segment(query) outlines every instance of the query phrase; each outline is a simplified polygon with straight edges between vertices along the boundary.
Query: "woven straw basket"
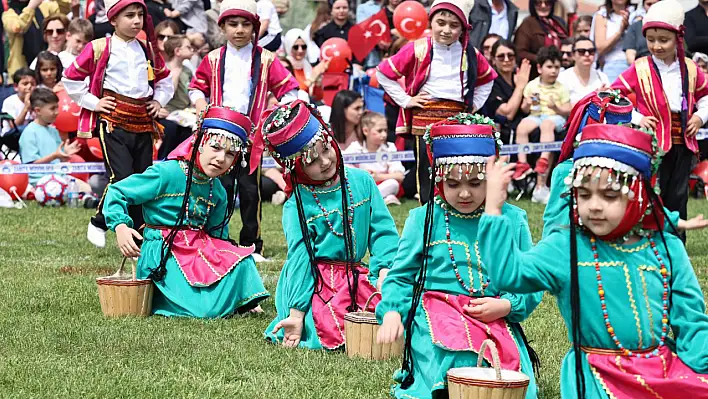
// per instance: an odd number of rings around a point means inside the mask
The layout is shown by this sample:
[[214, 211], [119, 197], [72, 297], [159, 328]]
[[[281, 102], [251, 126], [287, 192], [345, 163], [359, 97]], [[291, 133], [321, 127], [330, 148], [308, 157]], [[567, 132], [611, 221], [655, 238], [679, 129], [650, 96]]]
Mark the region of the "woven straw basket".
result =
[[356, 357], [373, 360], [385, 360], [402, 354], [403, 348], [403, 341], [402, 337], [392, 344], [377, 344], [376, 339], [379, 326], [374, 313], [367, 310], [371, 301], [375, 295], [380, 295], [380, 292], [374, 292], [368, 299], [364, 307], [363, 311], [346, 313], [344, 317], [346, 344], [345, 346], [347, 355], [351, 358]]
[[[477, 367], [464, 367], [451, 369], [447, 371], [449, 399], [524, 399], [530, 381], [529, 377], [520, 372], [509, 370], [501, 370], [498, 353], [494, 341], [486, 340], [482, 343], [479, 353]], [[493, 369], [481, 367], [484, 353], [488, 345], [492, 356]]]
[[99, 298], [103, 314], [107, 317], [134, 316], [150, 316], [152, 308], [152, 300], [154, 287], [151, 280], [147, 279], [136, 279], [136, 267], [134, 262], [132, 262], [132, 275], [123, 275], [122, 271], [127, 258], [124, 258], [119, 270], [114, 275], [97, 278]]

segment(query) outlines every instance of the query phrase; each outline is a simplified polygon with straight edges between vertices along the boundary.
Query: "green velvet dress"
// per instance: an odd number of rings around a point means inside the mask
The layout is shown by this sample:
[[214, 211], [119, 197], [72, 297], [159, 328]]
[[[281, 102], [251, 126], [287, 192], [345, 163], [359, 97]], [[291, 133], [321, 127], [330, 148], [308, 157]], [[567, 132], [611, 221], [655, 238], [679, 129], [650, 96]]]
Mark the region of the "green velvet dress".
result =
[[[399, 385], [407, 375], [399, 369], [394, 375], [395, 384], [392, 389], [392, 396], [399, 398], [415, 399], [431, 398], [436, 391], [447, 389], [446, 373], [452, 367], [476, 367], [478, 355], [475, 351], [467, 350], [458, 351], [449, 350], [433, 339], [427, 313], [421, 301], [417, 308], [412, 330], [413, 370], [415, 382], [405, 390]], [[422, 264], [426, 206], [411, 210], [406, 221], [393, 267], [386, 278], [382, 287], [383, 299], [376, 309], [376, 314], [380, 324], [387, 312], [395, 311], [400, 314], [404, 323], [411, 305], [415, 281]], [[490, 270], [500, 266], [495, 262], [482, 262], [478, 250], [478, 241], [482, 233], [479, 229], [480, 213], [464, 215], [450, 209], [450, 232], [454, 255], [460, 276], [467, 286], [479, 290], [483, 281], [487, 281]], [[440, 204], [442, 200], [438, 197], [434, 208], [433, 229], [424, 292], [435, 291], [453, 295], [470, 295], [469, 291], [459, 282], [454, 271], [447, 243], [444, 211]], [[520, 356], [521, 371], [531, 379], [526, 398], [537, 398], [537, 390], [531, 361], [517, 325], [510, 323], [519, 323], [528, 317], [542, 299], [542, 293], [528, 294], [514, 294], [503, 291], [492, 277], [487, 289], [472, 296], [494, 296], [509, 300], [511, 304], [511, 312], [506, 318]], [[513, 223], [513, 227], [503, 234], [489, 236], [496, 246], [502, 246], [514, 241], [520, 248], [531, 249], [532, 242], [525, 211], [510, 204], [505, 204], [502, 211]]]
[[[322, 344], [316, 330], [312, 312], [312, 304], [314, 292], [314, 279], [307, 250], [303, 241], [295, 198], [293, 194], [284, 205], [282, 222], [288, 248], [287, 258], [281, 272], [276, 291], [277, 316], [265, 331], [265, 338], [272, 342], [282, 342], [285, 331], [281, 330], [276, 334], [271, 333], [278, 322], [288, 317], [291, 307], [305, 313], [304, 326], [299, 348], [322, 349]], [[353, 199], [348, 204], [354, 209], [353, 224], [353, 239], [355, 250], [355, 261], [361, 262], [368, 252], [368, 281], [376, 288], [379, 271], [383, 268], [389, 268], [394, 258], [399, 237], [393, 220], [374, 181], [367, 171], [346, 167], [346, 175]], [[299, 186], [309, 233], [312, 238], [316, 258], [340, 261], [345, 260], [345, 243], [342, 236], [343, 228], [341, 185], [337, 182], [334, 186], [326, 188]]]
[[[268, 296], [254, 262], [250, 256], [243, 258], [230, 272], [217, 282], [207, 287], [197, 287], [190, 285], [174, 258], [171, 254], [166, 266], [167, 272], [163, 280], [155, 283], [156, 288], [153, 300], [153, 313], [165, 316], [180, 316], [204, 318], [217, 318], [229, 316], [241, 309], [249, 309]], [[174, 160], [154, 164], [141, 174], [136, 174], [109, 186], [105, 198], [103, 211], [108, 226], [113, 232], [120, 223], [136, 229], [128, 213], [128, 205], [142, 205], [146, 225], [173, 227], [182, 206], [186, 185], [185, 162]], [[226, 192], [218, 179], [213, 179], [213, 187], [210, 191], [212, 179], [199, 179], [194, 176], [191, 188], [186, 224], [203, 227], [208, 231], [222, 222], [227, 208]], [[163, 241], [162, 230], [146, 227], [143, 233], [144, 240], [137, 266], [137, 278], [145, 279], [160, 263]], [[226, 226], [209, 233], [216, 238], [225, 239], [229, 238], [229, 230]]]
[[[643, 238], [636, 243], [624, 245], [597, 240], [597, 251], [608, 314], [615, 333], [624, 347], [633, 350], [657, 347], [662, 332], [663, 286], [659, 263], [651, 248], [649, 238]], [[500, 288], [510, 292], [523, 293], [545, 290], [554, 295], [568, 331], [571, 324], [570, 288], [570, 245], [568, 229], [552, 231], [530, 251], [518, 245], [501, 245], [493, 238], [514, 234], [517, 228], [515, 221], [507, 216], [483, 215], [480, 224], [480, 249], [483, 262], [500, 266], [490, 271], [491, 278]], [[708, 367], [708, 317], [702, 292], [682, 242], [674, 235], [666, 234], [665, 238], [674, 268], [668, 265], [668, 255], [660, 238], [655, 237], [657, 247], [671, 274], [671, 305], [669, 312], [673, 339], [669, 337], [666, 344], [686, 365], [698, 373], [707, 373]], [[577, 259], [579, 270], [582, 346], [614, 350], [618, 349], [606, 328], [601, 305], [590, 238], [582, 232], [577, 232]], [[561, 394], [563, 398], [576, 397], [574, 352], [572, 348], [563, 359], [561, 373]], [[584, 351], [581, 355], [588, 399], [608, 399], [601, 378], [597, 378], [587, 361], [587, 356]]]

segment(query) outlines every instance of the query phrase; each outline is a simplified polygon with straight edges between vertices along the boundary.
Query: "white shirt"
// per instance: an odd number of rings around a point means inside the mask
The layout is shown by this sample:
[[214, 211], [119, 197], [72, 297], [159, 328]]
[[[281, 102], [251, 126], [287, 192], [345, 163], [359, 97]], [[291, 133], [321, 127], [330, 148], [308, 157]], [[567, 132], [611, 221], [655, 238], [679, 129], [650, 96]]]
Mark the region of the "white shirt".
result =
[[[110, 38], [110, 52], [103, 84], [103, 88], [124, 96], [136, 99], [151, 97], [163, 107], [170, 101], [174, 94], [174, 88], [171, 75], [155, 83], [154, 93], [149, 83], [147, 69], [148, 65], [144, 50], [137, 40], [126, 42], [114, 35]], [[88, 79], [81, 81], [70, 80], [64, 77], [63, 82], [67, 93], [73, 101], [83, 108], [94, 111], [100, 99], [88, 92], [89, 86]]]
[[[433, 57], [428, 78], [420, 90], [427, 93], [434, 99], [440, 99], [464, 102], [462, 95], [462, 86], [467, 93], [467, 73], [463, 73], [461, 82], [460, 71], [462, 59], [462, 46], [460, 42], [456, 42], [450, 46], [446, 46], [433, 42]], [[411, 98], [398, 83], [388, 78], [381, 73], [377, 71], [377, 76], [379, 83], [394, 101], [401, 107], [405, 108]], [[473, 105], [475, 110], [481, 109], [491, 92], [493, 85], [493, 81], [475, 88], [473, 99]]]
[[[379, 161], [381, 162], [365, 163], [357, 165], [358, 168], [369, 171], [380, 173], [393, 173], [398, 172], [405, 173], [405, 169], [400, 161]], [[349, 154], [369, 153], [368, 148], [357, 141], [353, 141], [342, 153]], [[381, 145], [376, 152], [387, 152], [392, 153], [398, 151], [393, 143], [387, 142]]]
[[[681, 111], [682, 84], [679, 63], [676, 59], [671, 65], [667, 65], [656, 57], [652, 56], [653, 61], [655, 62], [660, 75], [662, 85], [672, 113]], [[699, 99], [696, 103], [697, 109], [695, 115], [699, 116], [704, 125], [708, 120], [708, 96]], [[644, 116], [635, 110], [632, 115], [632, 122], [638, 124]]]
[[[24, 108], [24, 102], [19, 98], [18, 94], [13, 94], [5, 99], [2, 104], [2, 112], [9, 114], [15, 118], [20, 115]], [[9, 122], [3, 122], [2, 130], [2, 134], [0, 134], [0, 138], [11, 130], [11, 126]], [[25, 125], [35, 119], [33, 111], [29, 111], [26, 115], [25, 120]]]
[[[247, 115], [249, 114], [249, 102], [251, 95], [251, 79], [249, 78], [251, 69], [253, 45], [249, 44], [238, 50], [228, 41], [224, 64], [225, 66], [222, 99], [222, 105], [233, 109]], [[280, 100], [281, 104], [291, 102], [298, 98], [298, 90], [294, 89], [285, 94]], [[204, 93], [198, 90], [190, 90], [189, 97], [192, 103], [196, 104], [197, 100], [202, 99], [208, 101]]]
[[78, 55], [74, 55], [70, 52], [66, 50], [64, 50], [58, 54], [59, 59], [60, 58], [62, 65], [63, 69], [65, 70], [74, 62]]
[[509, 33], [509, 27], [507, 15], [507, 6], [505, 1], [502, 2], [504, 6], [502, 12], [497, 12], [493, 5], [492, 0], [488, 0], [492, 15], [491, 16], [491, 24], [489, 30], [489, 34], [497, 34], [503, 38], [507, 38]]
[[277, 34], [282, 32], [278, 14], [274, 5], [270, 0], [257, 0], [257, 14], [259, 17], [260, 21], [268, 20], [269, 24], [265, 36], [259, 39], [258, 44], [263, 47], [271, 43]]
[[[66, 60], [62, 58], [62, 53], [66, 53], [66, 51], [63, 51], [59, 53], [55, 53], [51, 51], [49, 52], [51, 53], [58, 56], [59, 57], [62, 64], [62, 68], [64, 69], [68, 68], [76, 57], [76, 56], [67, 63]], [[35, 70], [37, 62], [37, 58], [35, 58], [30, 65], [29, 69]]]
[[583, 84], [578, 76], [575, 72], [575, 68], [570, 68], [560, 73], [557, 80], [562, 83], [569, 90], [571, 107], [573, 106], [584, 97], [605, 85], [609, 86], [610, 82], [606, 74], [593, 68], [590, 69], [590, 76], [587, 85], [583, 86]]

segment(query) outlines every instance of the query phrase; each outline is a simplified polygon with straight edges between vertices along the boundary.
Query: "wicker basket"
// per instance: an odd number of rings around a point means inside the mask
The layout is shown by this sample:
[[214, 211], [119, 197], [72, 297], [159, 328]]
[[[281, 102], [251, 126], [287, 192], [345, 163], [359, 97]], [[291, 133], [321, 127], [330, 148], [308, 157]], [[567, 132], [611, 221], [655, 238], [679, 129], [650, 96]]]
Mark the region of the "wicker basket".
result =
[[99, 298], [103, 314], [107, 317], [134, 316], [150, 316], [152, 308], [152, 300], [154, 287], [151, 280], [147, 279], [136, 279], [136, 267], [134, 262], [132, 262], [132, 275], [123, 275], [122, 271], [127, 258], [124, 258], [119, 270], [114, 275], [97, 278]]
[[403, 341], [402, 337], [392, 344], [377, 344], [376, 339], [379, 326], [374, 313], [367, 310], [371, 301], [375, 295], [380, 295], [380, 292], [374, 292], [368, 299], [364, 307], [363, 311], [346, 313], [344, 317], [346, 343], [345, 346], [347, 355], [351, 358], [356, 357], [373, 360], [385, 360], [402, 354], [403, 350]]
[[[466, 367], [449, 369], [447, 373], [449, 398], [454, 399], [524, 399], [530, 380], [525, 374], [515, 371], [501, 369], [497, 350], [493, 341], [485, 339], [480, 348], [477, 367]], [[492, 356], [493, 368], [482, 368], [482, 358], [488, 345]]]

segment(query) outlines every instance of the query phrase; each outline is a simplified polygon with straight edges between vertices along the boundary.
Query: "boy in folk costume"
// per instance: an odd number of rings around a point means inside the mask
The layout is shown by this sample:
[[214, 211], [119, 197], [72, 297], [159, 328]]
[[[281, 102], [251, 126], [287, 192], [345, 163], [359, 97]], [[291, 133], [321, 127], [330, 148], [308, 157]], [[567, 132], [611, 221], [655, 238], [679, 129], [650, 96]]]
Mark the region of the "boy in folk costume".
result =
[[498, 265], [490, 271], [490, 278], [502, 289], [517, 293], [527, 293], [545, 290], [555, 295], [573, 346], [563, 362], [561, 372], [561, 398], [618, 399], [708, 397], [708, 317], [702, 292], [682, 242], [676, 235], [665, 233], [665, 218], [659, 197], [654, 191], [652, 181], [659, 167], [657, 140], [652, 133], [616, 125], [596, 124], [584, 127], [580, 143], [573, 155], [573, 166], [564, 181], [570, 203], [568, 209], [570, 228], [552, 231], [533, 248], [525, 251], [515, 241], [501, 247], [495, 237], [511, 234], [517, 229], [516, 223], [502, 214], [507, 185], [511, 179], [514, 166], [489, 161], [487, 165], [488, 182], [485, 212], [480, 221], [479, 249], [483, 263]]
[[[118, 246], [125, 257], [139, 256], [137, 267], [138, 279], [151, 278], [157, 288], [153, 300], [153, 313], [165, 316], [180, 316], [206, 318], [217, 318], [259, 309], [257, 304], [268, 296], [251, 256], [255, 247], [240, 247], [230, 242], [228, 224], [234, 209], [218, 177], [226, 174], [238, 163], [245, 161], [252, 122], [244, 115], [226, 108], [210, 107], [199, 122], [194, 135], [179, 146], [164, 161], [150, 167], [143, 173], [133, 175], [108, 187], [103, 210], [107, 223], [116, 233]], [[136, 225], [127, 212], [130, 205], [142, 205], [146, 223], [142, 238], [135, 229]], [[145, 240], [141, 248], [136, 245], [134, 238]]]
[[693, 160], [699, 150], [695, 135], [708, 120], [708, 83], [704, 74], [691, 59], [684, 57], [683, 31], [684, 12], [680, 4], [675, 0], [665, 0], [652, 5], [643, 20], [642, 28], [651, 56], [639, 58], [613, 83], [612, 88], [619, 89], [624, 95], [636, 93], [638, 111], [632, 121], [641, 126], [656, 131], [659, 147], [665, 154], [658, 177], [664, 205], [670, 210], [679, 212], [681, 218], [687, 219], [688, 183]]
[[[256, 45], [260, 27], [256, 2], [252, 0], [225, 0], [221, 3], [218, 24], [228, 41], [226, 46], [213, 50], [202, 60], [190, 85], [189, 97], [199, 113], [209, 104], [228, 107], [245, 114], [256, 124], [261, 120], [261, 114], [267, 107], [268, 92], [273, 93], [281, 102], [288, 102], [297, 98], [298, 82], [285, 68], [273, 53]], [[240, 212], [243, 225], [240, 234], [239, 243], [245, 246], [256, 245], [254, 257], [259, 261], [266, 260], [261, 256], [263, 244], [260, 231], [261, 215], [260, 178], [260, 167], [249, 175], [247, 165], [231, 172], [239, 177]], [[231, 198], [236, 194], [231, 187], [226, 186]]]
[[[143, 173], [152, 163], [153, 137], [162, 134], [162, 127], [154, 121], [159, 110], [167, 104], [174, 94], [172, 79], [157, 48], [152, 22], [143, 0], [107, 0], [106, 5], [107, 15], [116, 32], [112, 37], [96, 39], [87, 45], [64, 74], [63, 82], [68, 95], [82, 108], [79, 117], [78, 138], [87, 138], [97, 134], [102, 144], [105, 164], [110, 185], [135, 173]], [[88, 226], [87, 239], [98, 247], [104, 247], [107, 227], [103, 213], [103, 199]], [[143, 223], [140, 207], [135, 206], [130, 209], [130, 216], [138, 227]], [[144, 27], [149, 41], [141, 41], [135, 38]]]
[[[474, 4], [474, 0], [436, 0], [430, 10], [432, 38], [422, 38], [406, 45], [395, 55], [381, 62], [377, 69], [377, 77], [382, 87], [401, 108], [396, 129], [396, 134], [413, 135], [415, 139], [418, 194], [422, 203], [427, 200], [430, 177], [429, 166], [424, 143], [422, 137], [428, 125], [453, 116], [461, 112], [474, 112], [483, 106], [491, 92], [493, 82], [497, 75], [482, 54], [468, 42], [469, 32], [468, 16]], [[405, 76], [405, 90], [396, 82]]]
[[[484, 117], [463, 113], [453, 118], [434, 124], [425, 135], [429, 159], [433, 167], [435, 197], [425, 205], [411, 211], [400, 240], [397, 255], [382, 287], [382, 299], [375, 312], [380, 323], [378, 342], [392, 343], [406, 331], [403, 368], [393, 376], [398, 383], [392, 391], [396, 398], [438, 398], [446, 386], [446, 373], [451, 367], [475, 367], [481, 343], [491, 338], [499, 350], [503, 368], [524, 372], [532, 380], [525, 398], [537, 398], [533, 365], [536, 355], [527, 345], [520, 323], [534, 310], [541, 300], [542, 293], [521, 295], [501, 291], [489, 276], [488, 270], [497, 264], [483, 263], [475, 255], [479, 237], [478, 230], [479, 219], [484, 209], [486, 180], [484, 168], [488, 157], [497, 155], [501, 142], [493, 131], [494, 122]], [[509, 204], [503, 204], [503, 214], [512, 220], [515, 228], [504, 235], [494, 236], [498, 246], [514, 241], [523, 248], [530, 249], [532, 242], [525, 211]]]
[[[368, 172], [354, 168], [345, 168], [339, 148], [330, 129], [313, 106], [298, 100], [290, 104], [280, 106], [262, 122], [262, 131], [257, 133], [254, 143], [252, 165], [257, 165], [264, 146], [285, 171], [286, 193], [290, 195], [283, 208], [283, 228], [287, 242], [288, 254], [277, 285], [276, 300], [277, 315], [265, 332], [266, 339], [290, 347], [333, 350], [344, 346], [344, 313], [361, 309], [386, 275], [395, 254], [398, 235], [394, 222], [374, 181]], [[368, 252], [370, 256], [368, 268], [360, 262]], [[373, 299], [374, 307], [379, 299]]]

